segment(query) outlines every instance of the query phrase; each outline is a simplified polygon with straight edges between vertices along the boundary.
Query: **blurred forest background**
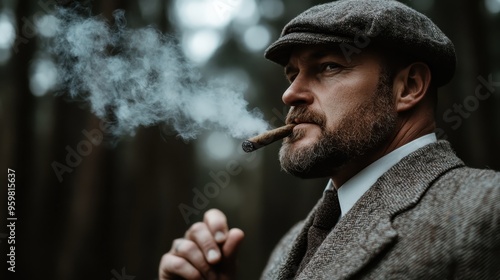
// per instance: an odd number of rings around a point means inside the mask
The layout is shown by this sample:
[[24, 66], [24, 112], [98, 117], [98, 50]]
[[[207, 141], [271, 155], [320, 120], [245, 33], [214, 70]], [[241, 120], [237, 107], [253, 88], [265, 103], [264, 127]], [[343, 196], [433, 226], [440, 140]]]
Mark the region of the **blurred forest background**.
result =
[[[0, 0], [0, 167], [4, 190], [0, 192], [0, 241], [2, 270], [6, 270], [7, 238], [6, 218], [7, 214], [7, 168], [16, 170], [16, 275], [28, 279], [76, 280], [83, 279], [156, 279], [159, 259], [170, 248], [172, 240], [181, 236], [190, 224], [202, 219], [203, 212], [215, 206], [227, 214], [231, 226], [245, 230], [246, 238], [240, 251], [240, 279], [257, 279], [273, 247], [286, 230], [305, 215], [320, 196], [327, 179], [303, 181], [292, 177], [280, 171], [277, 155], [279, 143], [248, 155], [240, 151], [241, 139], [233, 139], [217, 131], [207, 132], [194, 141], [185, 142], [157, 127], [140, 128], [134, 136], [126, 137], [117, 142], [105, 141], [95, 144], [69, 167], [67, 159], [70, 150], [77, 151], [88, 139], [83, 131], [100, 131], [99, 122], [85, 103], [70, 100], [66, 95], [55, 95], [50, 89], [55, 74], [40, 49], [40, 41], [36, 36], [36, 22], [54, 10], [55, 2], [50, 0]], [[125, 9], [129, 29], [151, 25], [178, 38], [186, 57], [199, 69], [206, 80], [221, 76], [238, 82], [250, 108], [258, 107], [273, 126], [282, 125], [287, 109], [281, 102], [281, 94], [287, 87], [281, 68], [263, 59], [263, 49], [277, 37], [283, 25], [294, 16], [311, 6], [326, 1], [242, 0], [89, 0], [95, 14], [111, 19], [113, 10]], [[447, 138], [467, 164], [474, 167], [500, 169], [500, 0], [418, 0], [404, 2], [430, 17], [455, 43], [458, 56], [458, 65], [454, 81], [441, 89], [438, 117], [440, 138]], [[54, 169], [55, 162], [70, 168], [58, 177]], [[185, 217], [179, 209], [186, 205], [199, 212]], [[213, 183], [224, 186], [207, 193], [205, 187]], [[497, 81], [486, 87], [484, 81]], [[475, 90], [482, 85], [479, 98]], [[198, 197], [203, 192], [207, 200]]]

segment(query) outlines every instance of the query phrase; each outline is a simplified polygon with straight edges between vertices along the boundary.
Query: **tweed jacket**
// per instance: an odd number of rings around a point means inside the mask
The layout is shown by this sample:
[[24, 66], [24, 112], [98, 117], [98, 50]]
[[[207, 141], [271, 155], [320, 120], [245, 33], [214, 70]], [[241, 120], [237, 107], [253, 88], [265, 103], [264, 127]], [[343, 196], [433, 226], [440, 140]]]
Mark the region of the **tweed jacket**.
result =
[[426, 279], [500, 279], [500, 173], [489, 170], [470, 169], [454, 154], [448, 142], [440, 141], [428, 145], [408, 155], [383, 175], [378, 180], [337, 224], [320, 246], [311, 260], [299, 275], [294, 275], [306, 249], [308, 229], [312, 223], [318, 203], [307, 217], [288, 232], [276, 247], [260, 279]]

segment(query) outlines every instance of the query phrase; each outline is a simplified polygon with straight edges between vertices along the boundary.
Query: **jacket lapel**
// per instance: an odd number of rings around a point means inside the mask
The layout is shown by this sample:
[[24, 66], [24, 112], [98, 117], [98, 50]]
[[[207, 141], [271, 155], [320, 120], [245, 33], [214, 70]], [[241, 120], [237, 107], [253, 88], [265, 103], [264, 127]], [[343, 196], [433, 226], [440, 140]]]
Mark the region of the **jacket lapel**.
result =
[[[407, 156], [382, 176], [360, 199], [353, 207], [338, 223], [317, 251], [310, 262], [296, 279], [346, 279], [353, 276], [396, 240], [398, 234], [391, 222], [395, 216], [415, 206], [432, 183], [443, 174], [452, 169], [463, 165], [462, 161], [455, 156], [448, 142], [440, 141], [440, 142], [428, 145]], [[301, 234], [305, 231], [307, 236], [307, 230], [305, 226]]]
[[307, 237], [309, 228], [312, 226], [314, 215], [318, 207], [321, 202], [321, 199], [314, 207], [307, 217], [304, 221], [302, 228], [296, 238], [292, 244], [289, 252], [283, 264], [279, 266], [278, 279], [294, 279], [296, 272], [307, 249]]

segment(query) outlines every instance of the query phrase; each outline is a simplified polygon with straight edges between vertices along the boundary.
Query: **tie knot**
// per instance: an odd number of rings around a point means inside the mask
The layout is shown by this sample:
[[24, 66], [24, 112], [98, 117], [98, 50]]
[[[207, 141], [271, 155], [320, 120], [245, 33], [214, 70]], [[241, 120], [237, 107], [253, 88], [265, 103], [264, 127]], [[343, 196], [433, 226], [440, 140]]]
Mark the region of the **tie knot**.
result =
[[316, 212], [313, 224], [313, 226], [320, 228], [324, 230], [329, 230], [333, 228], [337, 221], [341, 213], [340, 205], [339, 202], [337, 192], [332, 190], [326, 190], [324, 193], [323, 199]]

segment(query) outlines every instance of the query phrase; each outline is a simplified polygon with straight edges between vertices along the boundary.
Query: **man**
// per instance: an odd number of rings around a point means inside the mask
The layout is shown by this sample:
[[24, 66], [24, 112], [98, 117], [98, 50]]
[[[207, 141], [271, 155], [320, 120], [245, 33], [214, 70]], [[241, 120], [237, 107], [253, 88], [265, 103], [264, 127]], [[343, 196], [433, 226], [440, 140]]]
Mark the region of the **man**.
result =
[[[449, 82], [454, 73], [455, 53], [452, 43], [427, 17], [396, 1], [384, 0], [344, 0], [314, 7], [298, 16], [285, 26], [280, 38], [267, 49], [265, 57], [284, 66], [290, 85], [283, 95], [283, 102], [291, 107], [286, 123], [297, 123], [292, 134], [284, 140], [279, 156], [283, 170], [302, 178], [327, 177], [331, 178], [323, 197], [306, 218], [289, 231], [275, 249], [261, 279], [500, 279], [500, 173], [468, 168], [453, 152], [448, 142], [436, 140], [434, 114], [437, 97], [437, 88]], [[162, 259], [160, 265], [160, 279], [234, 279], [235, 255], [243, 236], [241, 229], [229, 229], [224, 214], [217, 210], [210, 210], [205, 214], [204, 221], [193, 225], [182, 238], [175, 240], [171, 249]]]

